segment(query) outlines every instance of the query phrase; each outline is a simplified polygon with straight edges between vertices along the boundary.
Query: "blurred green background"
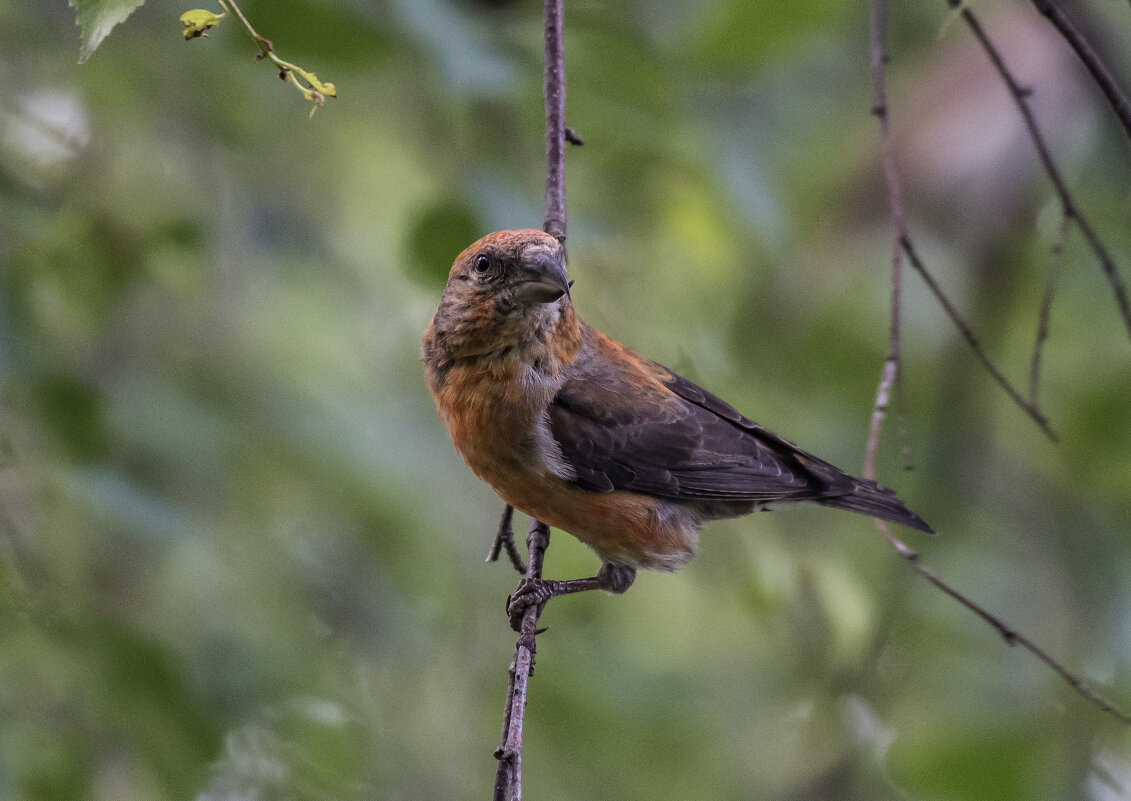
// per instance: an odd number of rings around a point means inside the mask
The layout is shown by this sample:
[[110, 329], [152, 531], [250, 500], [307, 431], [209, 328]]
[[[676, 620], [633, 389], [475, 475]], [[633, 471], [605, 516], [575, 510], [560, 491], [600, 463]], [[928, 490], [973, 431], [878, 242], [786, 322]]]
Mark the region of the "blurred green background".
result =
[[[149, 0], [80, 67], [78, 30], [64, 0], [0, 1], [0, 799], [472, 799], [490, 794], [512, 635], [502, 610], [517, 577], [506, 566], [482, 564], [502, 505], [454, 454], [425, 390], [417, 349], [453, 257], [472, 240], [496, 228], [541, 226], [543, 186], [540, 3], [439, 0], [245, 0], [242, 8], [282, 56], [337, 84], [340, 97], [316, 114], [263, 63], [231, 19], [204, 40], [182, 42], [177, 3]], [[1055, 675], [910, 573], [863, 518], [814, 508], [709, 525], [698, 560], [676, 575], [644, 574], [625, 597], [573, 596], [548, 607], [528, 713], [524, 765], [527, 797], [545, 799], [1114, 799], [1131, 797], [1131, 733], [1070, 692]], [[868, 68], [866, 3], [728, 0], [567, 2], [568, 120], [586, 143], [567, 152], [572, 296], [587, 321], [718, 393], [755, 419], [843, 467], [858, 472], [887, 336], [890, 242]], [[887, 426], [878, 472], [941, 533], [907, 540], [941, 573], [1131, 708], [1131, 344], [1097, 265], [1075, 232], [1068, 238], [1040, 394], [1061, 443], [1053, 445], [996, 389], [915, 275], [906, 276], [904, 405], [915, 470], [904, 473], [896, 420]], [[891, 8], [891, 98], [913, 236], [994, 359], [1023, 388], [1059, 212], [1012, 106], [984, 57], [939, 1]], [[1027, 3], [985, 1], [976, 8], [1026, 86], [1078, 199], [1131, 279], [1130, 147], [1083, 73]], [[1131, 76], [1131, 8], [1091, 3], [1083, 22], [1120, 76]], [[555, 533], [545, 568], [552, 577], [591, 575], [597, 560], [570, 537]]]

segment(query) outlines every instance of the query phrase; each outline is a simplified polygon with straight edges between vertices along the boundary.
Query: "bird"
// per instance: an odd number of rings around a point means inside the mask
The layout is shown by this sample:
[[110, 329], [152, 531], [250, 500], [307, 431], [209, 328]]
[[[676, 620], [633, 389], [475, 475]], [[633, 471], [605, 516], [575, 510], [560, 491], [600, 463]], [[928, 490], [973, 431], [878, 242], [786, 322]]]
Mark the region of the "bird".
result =
[[468, 246], [454, 261], [436, 313], [423, 336], [422, 355], [428, 386], [440, 418], [464, 462], [511, 507], [579, 539], [603, 562], [594, 577], [563, 580], [525, 578], [507, 602], [511, 624], [517, 629], [523, 610], [557, 596], [598, 588], [617, 595], [632, 586], [638, 570], [673, 571], [685, 565], [697, 551], [699, 527], [705, 522], [803, 502], [859, 513], [930, 533], [933, 528], [889, 490], [868, 479], [854, 477], [743, 416], [730, 404], [662, 365], [641, 356], [580, 320], [573, 305], [563, 246], [555, 237], [536, 229], [494, 231]]

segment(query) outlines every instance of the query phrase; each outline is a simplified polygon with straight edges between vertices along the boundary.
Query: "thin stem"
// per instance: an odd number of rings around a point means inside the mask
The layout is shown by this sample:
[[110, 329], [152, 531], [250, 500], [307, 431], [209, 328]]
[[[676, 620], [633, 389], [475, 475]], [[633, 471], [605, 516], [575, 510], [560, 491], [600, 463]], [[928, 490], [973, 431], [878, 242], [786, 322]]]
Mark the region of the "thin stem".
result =
[[554, 236], [564, 244], [566, 237], [564, 154], [566, 141], [565, 124], [565, 82], [564, 51], [562, 31], [562, 0], [544, 0], [545, 41], [544, 95], [546, 126], [546, 147], [547, 171], [544, 230]]
[[1032, 0], [1033, 4], [1041, 14], [1045, 16], [1062, 37], [1066, 40], [1102, 91], [1129, 138], [1131, 138], [1131, 105], [1105, 64], [1083, 35], [1066, 14], [1053, 0]]
[[864, 467], [864, 476], [871, 479], [875, 479], [875, 460], [881, 432], [894, 387], [898, 386], [900, 374], [901, 346], [902, 240], [908, 237], [902, 197], [901, 181], [895, 157], [886, 98], [884, 31], [885, 9], [884, 0], [872, 0], [870, 35], [871, 62], [874, 88], [874, 111], [880, 126], [882, 163], [893, 227], [889, 345], [878, 385], [869, 428]]
[[962, 0], [946, 0], [952, 8], [959, 9], [959, 13], [989, 58], [1004, 82], [1020, 113], [1043, 166], [1061, 202], [1065, 215], [1077, 224], [1099, 262], [1111, 288], [1129, 336], [1131, 336], [1131, 303], [1128, 299], [1127, 291], [1113, 259], [1077, 205], [1052, 157], [1048, 146], [1036, 122], [1028, 102], [1028, 91], [1021, 87], [1006, 65], [1001, 55], [969, 8], [961, 5]]
[[[565, 245], [566, 225], [564, 166], [566, 137], [565, 120], [565, 84], [562, 0], [544, 0], [544, 37], [545, 53], [544, 88], [547, 170], [544, 230]], [[508, 692], [503, 724], [502, 743], [496, 754], [498, 761], [493, 801], [522, 801], [521, 761], [524, 714], [527, 701], [528, 680], [533, 673], [536, 649], [537, 622], [540, 612], [538, 604], [532, 604], [524, 611], [514, 657], [508, 673]], [[526, 579], [541, 579], [544, 552], [549, 546], [550, 528], [545, 524], [532, 518], [527, 539], [528, 558], [525, 573]], [[521, 559], [513, 548], [513, 536], [505, 537], [503, 528], [511, 532], [511, 511], [509, 505], [502, 516], [497, 542], [511, 540], [509, 551], [513, 565], [521, 566]], [[497, 559], [497, 548], [491, 551]]]
[[893, 548], [922, 578], [972, 612], [997, 631], [1007, 644], [1020, 646], [1046, 665], [1071, 687], [1075, 692], [1106, 713], [1111, 715], [1125, 724], [1131, 725], [1131, 715], [1116, 707], [1087, 682], [1074, 673], [1036, 644], [997, 616], [940, 578], [920, 561], [919, 554], [894, 535], [883, 521], [876, 520], [877, 528]]
[[1040, 374], [1044, 345], [1048, 337], [1051, 308], [1063, 262], [1063, 255], [1070, 221], [1067, 215], [1062, 215], [1058, 229], [1057, 238], [1052, 247], [1049, 268], [1041, 303], [1034, 345], [1032, 353], [1030, 371], [1030, 404], [1035, 408], [1039, 407], [1039, 396]]
[[[508, 692], [504, 715], [504, 724], [501, 747], [494, 753], [498, 761], [494, 794], [495, 801], [521, 801], [521, 759], [524, 715], [527, 699], [528, 681], [534, 670], [536, 647], [537, 622], [540, 612], [538, 604], [532, 604], [524, 613], [514, 658], [508, 673]], [[548, 525], [532, 519], [527, 539], [528, 555], [526, 578], [541, 578], [544, 555], [549, 543], [550, 531]]]
[[268, 39], [258, 34], [238, 6], [234, 0], [219, 0], [220, 5], [240, 20], [261, 51], [259, 58], [269, 57], [273, 51], [273, 43]]
[[980, 342], [935, 281], [918, 254], [910, 238], [904, 238], [902, 242], [903, 247], [912, 265], [932, 292], [978, 359], [994, 381], [998, 384], [1014, 403], [1032, 419], [1051, 441], [1056, 442], [1057, 438], [1048, 421], [1040, 410], [1025, 400], [989, 359], [982, 348]]

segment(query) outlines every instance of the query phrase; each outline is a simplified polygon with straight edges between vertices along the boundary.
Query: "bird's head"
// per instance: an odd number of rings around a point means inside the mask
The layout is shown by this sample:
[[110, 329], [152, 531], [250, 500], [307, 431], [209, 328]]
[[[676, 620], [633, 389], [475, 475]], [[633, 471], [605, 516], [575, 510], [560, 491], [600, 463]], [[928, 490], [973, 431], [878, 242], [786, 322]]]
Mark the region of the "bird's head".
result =
[[566, 277], [564, 250], [556, 238], [539, 230], [498, 231], [483, 237], [459, 254], [451, 269], [441, 302], [429, 331], [429, 336], [442, 337], [450, 356], [475, 355], [515, 346], [546, 335], [561, 318], [564, 311], [570, 307], [569, 282]]

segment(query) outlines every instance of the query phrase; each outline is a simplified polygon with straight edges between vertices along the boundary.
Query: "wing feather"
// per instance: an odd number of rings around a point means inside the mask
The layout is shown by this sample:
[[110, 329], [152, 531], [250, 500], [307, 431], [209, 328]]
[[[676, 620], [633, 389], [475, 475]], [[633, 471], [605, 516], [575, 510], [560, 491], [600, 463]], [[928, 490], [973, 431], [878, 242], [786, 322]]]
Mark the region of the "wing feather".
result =
[[[930, 532], [930, 526], [906, 507], [893, 492], [870, 481], [853, 477], [742, 416], [735, 408], [690, 381], [602, 337], [576, 364], [575, 375], [560, 388], [548, 411], [550, 431], [576, 475], [574, 483], [597, 492], [626, 490], [684, 502], [707, 501], [770, 503], [776, 501], [808, 501], [879, 517]], [[594, 358], [594, 348], [607, 351]]]

